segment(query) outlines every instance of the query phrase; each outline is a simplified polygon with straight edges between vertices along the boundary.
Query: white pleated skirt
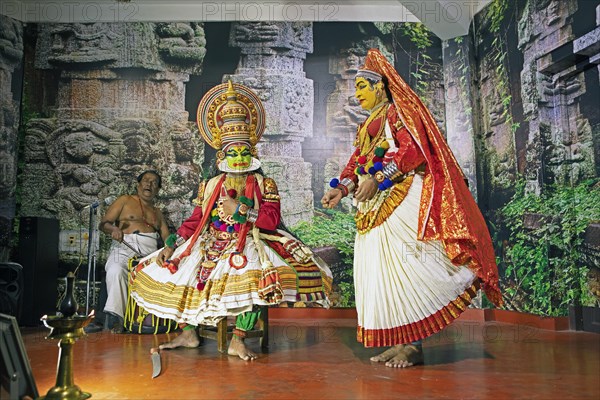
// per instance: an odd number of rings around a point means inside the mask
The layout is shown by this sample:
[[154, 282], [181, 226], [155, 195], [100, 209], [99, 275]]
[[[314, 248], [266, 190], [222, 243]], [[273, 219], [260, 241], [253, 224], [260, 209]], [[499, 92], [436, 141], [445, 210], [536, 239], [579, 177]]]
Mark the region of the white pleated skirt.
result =
[[419, 207], [423, 181], [421, 175], [415, 175], [406, 197], [390, 216], [381, 224], [362, 234], [357, 234], [355, 242], [354, 277], [358, 323], [357, 339], [367, 347], [391, 346], [422, 339], [442, 329], [468, 307], [478, 288], [475, 276], [467, 267], [454, 265], [447, 256], [440, 241], [417, 241]]

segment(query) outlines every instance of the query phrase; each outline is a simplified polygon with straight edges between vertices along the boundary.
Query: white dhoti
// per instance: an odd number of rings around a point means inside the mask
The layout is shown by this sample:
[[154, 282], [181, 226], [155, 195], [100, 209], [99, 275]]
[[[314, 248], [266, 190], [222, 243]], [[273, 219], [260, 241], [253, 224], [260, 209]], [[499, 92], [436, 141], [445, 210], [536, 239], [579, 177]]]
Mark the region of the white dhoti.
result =
[[[139, 255], [121, 242], [113, 241], [105, 267], [106, 273], [107, 299], [104, 311], [117, 315], [123, 318], [125, 313], [128, 293], [128, 264], [130, 259]], [[129, 244], [143, 256], [154, 252], [157, 248], [159, 233], [142, 233], [140, 234], [125, 234], [123, 240]]]
[[[415, 175], [401, 202], [385, 220], [363, 233], [358, 233], [355, 240], [354, 271], [358, 325], [357, 339], [367, 347], [391, 346], [422, 339], [440, 330], [454, 320], [470, 303], [477, 290], [475, 276], [468, 267], [454, 265], [447, 256], [441, 241], [417, 241], [419, 207], [423, 180], [420, 175]], [[383, 198], [376, 198], [369, 202], [359, 204], [359, 211], [363, 213], [376, 213], [381, 208]]]

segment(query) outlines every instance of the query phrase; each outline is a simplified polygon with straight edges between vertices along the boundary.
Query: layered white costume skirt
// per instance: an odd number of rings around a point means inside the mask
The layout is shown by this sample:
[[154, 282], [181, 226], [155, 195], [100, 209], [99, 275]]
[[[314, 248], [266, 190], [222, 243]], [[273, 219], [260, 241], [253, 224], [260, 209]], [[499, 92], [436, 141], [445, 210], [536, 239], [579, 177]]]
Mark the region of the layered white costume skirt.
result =
[[[418, 218], [423, 178], [417, 174], [401, 203], [384, 222], [363, 234], [358, 233], [355, 240], [354, 273], [358, 319], [357, 339], [367, 347], [392, 346], [422, 339], [440, 330], [453, 321], [470, 303], [478, 288], [475, 276], [467, 267], [452, 265], [440, 241], [417, 241]], [[359, 210], [365, 212], [377, 206], [373, 202], [359, 203]]]
[[[237, 240], [233, 240], [216, 261], [216, 265], [210, 269], [207, 280], [202, 288], [198, 288], [198, 275], [201, 271], [214, 238], [206, 231], [198, 238], [189, 256], [182, 259], [177, 272], [172, 274], [168, 269], [158, 265], [155, 261], [158, 251], [141, 260], [136, 271], [131, 288], [131, 296], [137, 304], [155, 316], [193, 325], [205, 324], [213, 325], [224, 317], [237, 315], [252, 310], [254, 306], [272, 305], [261, 298], [258, 293], [258, 284], [262, 271], [262, 266], [254, 240], [248, 235], [243, 252], [247, 259], [247, 263], [241, 270], [230, 266], [229, 254], [234, 251]], [[318, 265], [312, 260], [304, 264], [296, 262], [292, 259], [285, 259], [266, 244], [263, 249], [278, 273], [283, 291], [281, 302], [311, 301], [328, 307], [327, 293], [331, 291], [331, 273], [327, 265]], [[189, 241], [177, 248], [172, 258], [178, 257], [188, 246]]]

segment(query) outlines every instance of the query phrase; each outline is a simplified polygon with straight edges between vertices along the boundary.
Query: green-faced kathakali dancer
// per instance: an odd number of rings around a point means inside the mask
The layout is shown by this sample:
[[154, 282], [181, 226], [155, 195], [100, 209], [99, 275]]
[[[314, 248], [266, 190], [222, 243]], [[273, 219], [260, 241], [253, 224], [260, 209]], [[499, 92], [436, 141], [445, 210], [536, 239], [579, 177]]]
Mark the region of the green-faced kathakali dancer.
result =
[[249, 361], [257, 356], [244, 345], [245, 332], [252, 329], [257, 320], [258, 306], [275, 305], [284, 302], [305, 302], [327, 307], [332, 278], [329, 268], [305, 246], [285, 231], [277, 228], [281, 225], [280, 199], [275, 181], [263, 175], [260, 170], [260, 162], [256, 157], [256, 144], [262, 135], [265, 125], [265, 112], [257, 95], [247, 87], [229, 82], [215, 87], [204, 96], [198, 107], [198, 123], [200, 132], [207, 143], [217, 150], [217, 164], [220, 174], [200, 184], [193, 213], [166, 242], [166, 247], [139, 261], [130, 293], [140, 307], [159, 317], [172, 319], [185, 326], [183, 332], [171, 342], [163, 344], [159, 348], [196, 347], [199, 341], [195, 327], [200, 324], [214, 325], [223, 318], [236, 315], [236, 328], [227, 353]]

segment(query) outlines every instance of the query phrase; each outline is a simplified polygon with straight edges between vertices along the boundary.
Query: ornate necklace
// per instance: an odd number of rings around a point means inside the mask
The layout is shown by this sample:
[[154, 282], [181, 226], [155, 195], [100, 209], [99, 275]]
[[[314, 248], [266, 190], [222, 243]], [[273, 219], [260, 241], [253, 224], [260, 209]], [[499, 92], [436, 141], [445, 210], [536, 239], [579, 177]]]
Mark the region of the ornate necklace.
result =
[[371, 138], [368, 131], [368, 126], [379, 118], [383, 118], [387, 109], [387, 102], [384, 102], [373, 112], [361, 127], [359, 131], [357, 143], [354, 145], [360, 149], [360, 153], [355, 156], [355, 162], [357, 166], [355, 170], [355, 175], [363, 175], [369, 173], [374, 173], [372, 169], [375, 163], [381, 162], [385, 153], [389, 147], [389, 143], [382, 139], [384, 135], [386, 122], [382, 121], [376, 134]]
[[372, 139], [367, 130], [369, 125], [383, 114], [387, 110], [386, 103], [381, 104], [374, 112], [372, 112], [365, 122], [361, 127], [359, 131], [357, 147], [361, 148], [360, 155], [366, 155], [370, 153], [379, 141], [385, 129], [385, 123], [381, 124], [377, 133]]

